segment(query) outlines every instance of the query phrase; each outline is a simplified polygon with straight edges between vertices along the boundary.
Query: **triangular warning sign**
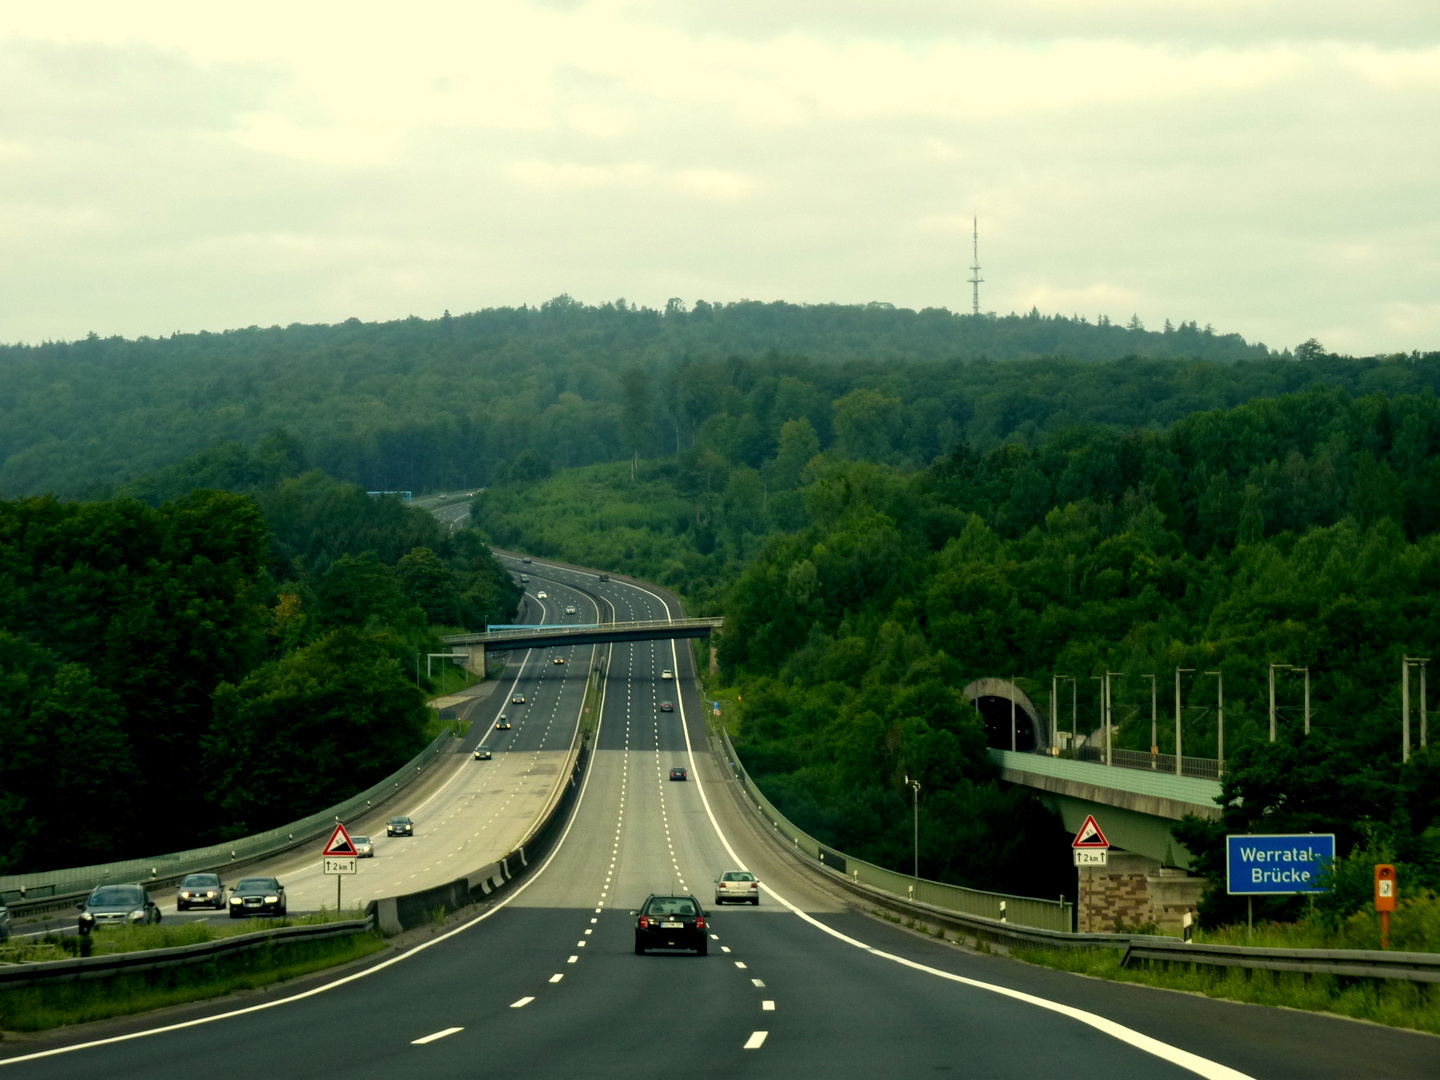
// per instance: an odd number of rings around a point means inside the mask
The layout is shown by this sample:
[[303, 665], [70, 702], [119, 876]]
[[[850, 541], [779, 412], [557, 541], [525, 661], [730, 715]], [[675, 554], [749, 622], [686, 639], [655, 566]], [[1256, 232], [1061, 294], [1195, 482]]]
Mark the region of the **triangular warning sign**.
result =
[[1087, 815], [1086, 820], [1072, 842], [1072, 847], [1078, 849], [1104, 849], [1110, 846], [1093, 815]]
[[322, 856], [355, 856], [357, 851], [348, 833], [343, 824], [337, 823]]

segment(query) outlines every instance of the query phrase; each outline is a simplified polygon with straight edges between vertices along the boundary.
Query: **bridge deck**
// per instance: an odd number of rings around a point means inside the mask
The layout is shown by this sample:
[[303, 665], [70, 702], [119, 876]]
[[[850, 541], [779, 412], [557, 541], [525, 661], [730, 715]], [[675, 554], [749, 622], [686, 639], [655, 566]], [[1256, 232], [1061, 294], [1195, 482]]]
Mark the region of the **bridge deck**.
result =
[[482, 645], [490, 649], [529, 648], [555, 644], [597, 643], [706, 637], [723, 626], [723, 617], [667, 620], [644, 620], [580, 626], [559, 624], [540, 627], [511, 629], [469, 634], [447, 636], [441, 639], [447, 645]]

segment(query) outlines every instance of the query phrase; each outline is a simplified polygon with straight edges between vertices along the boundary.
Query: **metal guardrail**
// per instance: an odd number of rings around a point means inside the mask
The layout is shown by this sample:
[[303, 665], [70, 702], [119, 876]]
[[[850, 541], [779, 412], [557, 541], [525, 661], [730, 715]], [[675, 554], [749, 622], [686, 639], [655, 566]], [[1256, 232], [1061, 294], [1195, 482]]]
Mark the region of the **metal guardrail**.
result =
[[447, 730], [412, 760], [392, 774], [349, 799], [289, 824], [225, 843], [168, 854], [48, 872], [0, 877], [0, 902], [12, 905], [89, 890], [99, 885], [154, 881], [192, 872], [222, 868], [231, 863], [276, 854], [328, 831], [337, 820], [343, 821], [366, 810], [398, 792], [424, 772], [446, 749], [454, 734]]
[[1073, 925], [1073, 904], [1066, 902], [977, 890], [898, 873], [845, 854], [824, 844], [797, 827], [773, 806], [750, 777], [739, 760], [723, 727], [720, 734], [728, 765], [748, 796], [773, 827], [797, 849], [827, 868], [874, 889], [944, 911], [1053, 931], [1068, 932]]
[[[1223, 761], [1215, 759], [1181, 756], [1180, 768], [1177, 773], [1175, 756], [1171, 754], [1152, 754], [1145, 751], [1111, 748], [1111, 767], [1149, 771], [1204, 779], [1219, 780], [1223, 774]], [[1105, 764], [1106, 754], [1103, 746], [1087, 745], [1074, 752], [1062, 752], [1059, 756], [1084, 761]]]
[[0, 987], [16, 987], [48, 982], [104, 977], [117, 974], [137, 973], [206, 962], [223, 955], [260, 948], [272, 943], [318, 940], [369, 932], [374, 927], [374, 917], [368, 915], [363, 919], [278, 928], [222, 938], [184, 946], [0, 966]]
[[1194, 965], [1251, 969], [1362, 978], [1373, 978], [1422, 982], [1440, 982], [1440, 954], [1366, 950], [1291, 949], [1178, 942], [1174, 940], [1132, 938], [1120, 963], [1123, 968], [1140, 962], [1182, 963]]

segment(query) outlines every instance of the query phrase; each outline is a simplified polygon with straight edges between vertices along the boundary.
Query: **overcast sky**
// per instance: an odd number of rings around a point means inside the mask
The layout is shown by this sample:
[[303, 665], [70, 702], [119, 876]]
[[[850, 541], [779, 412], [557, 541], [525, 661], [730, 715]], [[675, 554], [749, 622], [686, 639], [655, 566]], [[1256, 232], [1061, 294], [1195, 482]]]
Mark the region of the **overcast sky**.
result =
[[0, 12], [0, 341], [19, 341], [409, 316], [543, 301], [564, 291], [590, 304], [618, 298], [659, 307], [669, 298], [863, 302], [969, 310], [970, 217], [980, 217], [981, 310], [1141, 317], [1148, 327], [1191, 319], [1285, 348], [1313, 336], [1338, 352], [1440, 349], [1440, 5], [1433, 0], [673, 0], [520, 3], [82, 2], [52, 0]]

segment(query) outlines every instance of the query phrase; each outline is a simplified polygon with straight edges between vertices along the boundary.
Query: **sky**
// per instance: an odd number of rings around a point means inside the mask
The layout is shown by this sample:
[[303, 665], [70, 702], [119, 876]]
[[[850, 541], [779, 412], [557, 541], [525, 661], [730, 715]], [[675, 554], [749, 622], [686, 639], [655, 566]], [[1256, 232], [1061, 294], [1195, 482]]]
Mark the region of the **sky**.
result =
[[254, 0], [244, 5], [52, 0], [0, 12], [0, 341], [13, 342], [417, 316], [541, 302], [565, 292], [586, 303], [776, 300], [970, 309], [971, 220], [979, 218], [980, 309], [1139, 318], [1150, 328], [1191, 319], [1283, 349], [1315, 337], [1331, 350], [1356, 354], [1440, 349], [1440, 5], [1431, 0], [676, 0], [373, 3]]

